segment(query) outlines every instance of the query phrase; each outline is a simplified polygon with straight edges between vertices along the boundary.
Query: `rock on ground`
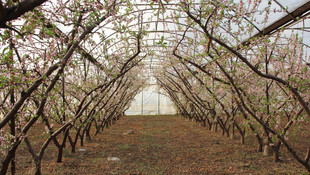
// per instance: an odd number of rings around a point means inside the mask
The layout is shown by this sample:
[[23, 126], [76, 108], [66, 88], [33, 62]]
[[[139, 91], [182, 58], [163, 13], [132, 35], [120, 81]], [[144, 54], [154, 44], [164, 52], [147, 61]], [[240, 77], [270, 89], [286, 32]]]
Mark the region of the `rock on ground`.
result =
[[120, 161], [120, 158], [116, 157], [108, 157], [108, 161], [116, 161], [116, 162]]

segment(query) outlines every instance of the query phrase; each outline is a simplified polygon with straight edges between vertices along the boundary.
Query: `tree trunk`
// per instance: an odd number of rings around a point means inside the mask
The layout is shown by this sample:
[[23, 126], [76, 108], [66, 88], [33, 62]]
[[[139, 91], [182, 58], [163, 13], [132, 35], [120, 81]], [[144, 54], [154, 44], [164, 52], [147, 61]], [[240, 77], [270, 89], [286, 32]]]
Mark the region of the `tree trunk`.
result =
[[236, 139], [235, 138], [235, 125], [233, 122], [231, 129], [231, 133], [229, 138], [232, 140]]
[[241, 143], [241, 144], [245, 144], [245, 132], [246, 131], [242, 132], [241, 137], [241, 141], [240, 139]]
[[57, 163], [58, 163], [62, 162], [63, 148], [64, 148], [63, 145], [60, 145], [60, 147], [58, 147], [58, 152]]
[[[13, 151], [12, 153], [11, 166], [11, 174], [14, 175], [15, 175], [15, 171], [16, 169], [15, 164], [16, 166], [15, 159], [16, 154], [15, 152], [17, 151]], [[11, 135], [14, 136], [15, 136], [15, 126], [16, 128], [15, 119], [15, 115], [10, 121], [9, 123]], [[10, 100], [13, 107], [15, 103], [14, 92], [14, 88], [12, 88], [11, 91], [10, 96]], [[11, 45], [12, 43], [10, 45], [10, 49], [13, 49]], [[11, 39], [10, 42], [12, 42]]]
[[206, 119], [202, 120], [201, 125], [202, 127], [206, 127], [206, 120], [204, 120]]
[[208, 123], [209, 128], [208, 128], [211, 132], [212, 128], [212, 122], [208, 122]]
[[310, 155], [310, 145], [307, 152], [307, 153], [305, 157], [305, 162], [308, 163], [309, 163]]
[[[11, 174], [14, 175], [15, 175], [16, 165], [15, 159], [16, 151], [14, 151], [16, 150], [12, 151], [11, 167]], [[13, 136], [15, 136], [15, 118], [12, 118], [9, 124], [10, 124], [11, 134]]]
[[88, 126], [86, 130], [86, 137], [89, 142], [91, 139], [90, 132], [91, 126], [93, 121], [91, 121]]
[[0, 173], [1, 175], [4, 174], [2, 175], [6, 174], [7, 171], [10, 163], [12, 159], [14, 154], [20, 143], [20, 140], [18, 140], [15, 144], [8, 152], [6, 156], [2, 162], [2, 165]]
[[230, 124], [226, 130], [226, 136], [229, 138], [231, 134], [230, 133], [230, 129], [231, 125]]
[[35, 171], [35, 175], [41, 175], [41, 159], [39, 158], [36, 160], [35, 161], [36, 168]]
[[266, 156], [271, 156], [272, 152], [272, 147], [266, 144], [264, 147], [264, 150], [263, 155]]
[[258, 141], [258, 145], [257, 152], [263, 152], [263, 144], [259, 142]]
[[277, 144], [276, 143], [273, 147], [272, 145], [274, 160], [275, 162], [279, 162], [280, 161], [279, 156], [279, 154], [281, 143], [282, 142], [278, 141]]
[[214, 132], [217, 132], [217, 122], [213, 122], [211, 130]]
[[82, 132], [82, 134], [80, 136], [80, 144], [83, 148], [84, 144], [84, 132]]
[[76, 141], [73, 141], [71, 137], [72, 136], [68, 136], [68, 139], [71, 146], [71, 153], [75, 153], [76, 152], [75, 149], [76, 145]]
[[243, 131], [242, 129], [236, 122], [235, 125], [240, 134], [241, 137], [240, 140], [243, 145], [245, 142], [245, 131], [246, 133], [245, 128]]

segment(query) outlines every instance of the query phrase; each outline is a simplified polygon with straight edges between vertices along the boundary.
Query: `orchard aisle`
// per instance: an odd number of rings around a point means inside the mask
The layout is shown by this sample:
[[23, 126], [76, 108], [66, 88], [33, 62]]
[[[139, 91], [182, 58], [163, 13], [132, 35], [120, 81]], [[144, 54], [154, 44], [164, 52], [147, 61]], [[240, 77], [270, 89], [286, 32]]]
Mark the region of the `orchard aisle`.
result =
[[[234, 141], [222, 136], [220, 132], [216, 133], [211, 132], [195, 123], [180, 117], [170, 116], [126, 116], [117, 121], [115, 125], [105, 130], [83, 146], [86, 151], [81, 151], [71, 155], [70, 150], [66, 150], [63, 163], [57, 164], [55, 163], [43, 162], [42, 173], [53, 174], [148, 174], [228, 174], [280, 174], [284, 173], [293, 174], [297, 174], [301, 172], [305, 172], [304, 168], [291, 159], [293, 163], [289, 163], [289, 157], [280, 163], [273, 163], [271, 157], [264, 157], [259, 153], [255, 153], [255, 147], [248, 145], [241, 145], [238, 140]], [[108, 161], [108, 157], [116, 157], [121, 158], [119, 162]]]

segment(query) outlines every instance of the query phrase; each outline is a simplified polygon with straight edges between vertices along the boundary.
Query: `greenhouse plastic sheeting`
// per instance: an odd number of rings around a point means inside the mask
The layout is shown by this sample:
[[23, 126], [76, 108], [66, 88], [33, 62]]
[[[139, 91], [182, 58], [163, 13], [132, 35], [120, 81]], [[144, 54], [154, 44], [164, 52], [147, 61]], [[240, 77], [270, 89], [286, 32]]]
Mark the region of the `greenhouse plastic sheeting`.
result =
[[159, 115], [172, 114], [176, 114], [176, 109], [174, 105], [171, 101], [165, 94], [165, 92], [161, 89], [160, 89], [158, 85], [150, 85], [138, 94], [136, 96], [134, 100], [129, 108], [125, 113], [127, 115]]

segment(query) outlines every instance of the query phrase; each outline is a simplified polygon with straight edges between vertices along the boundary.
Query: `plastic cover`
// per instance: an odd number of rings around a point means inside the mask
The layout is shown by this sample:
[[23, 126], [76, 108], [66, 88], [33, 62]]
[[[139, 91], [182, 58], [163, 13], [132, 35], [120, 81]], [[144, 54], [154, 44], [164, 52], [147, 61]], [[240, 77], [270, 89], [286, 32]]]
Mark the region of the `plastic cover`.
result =
[[154, 84], [153, 84], [151, 85], [150, 85], [137, 95], [129, 108], [125, 113], [127, 115], [159, 115], [172, 114], [176, 114], [176, 108], [172, 102], [162, 89], [160, 89], [158, 85]]

